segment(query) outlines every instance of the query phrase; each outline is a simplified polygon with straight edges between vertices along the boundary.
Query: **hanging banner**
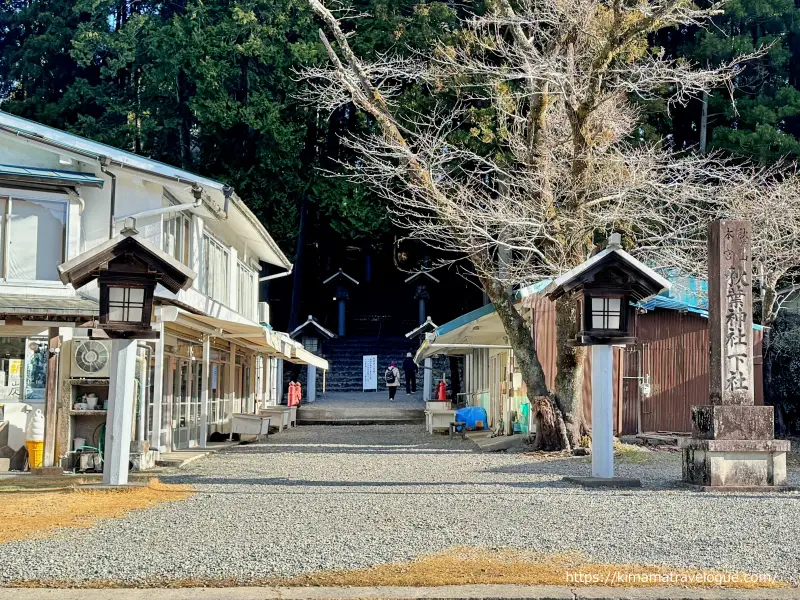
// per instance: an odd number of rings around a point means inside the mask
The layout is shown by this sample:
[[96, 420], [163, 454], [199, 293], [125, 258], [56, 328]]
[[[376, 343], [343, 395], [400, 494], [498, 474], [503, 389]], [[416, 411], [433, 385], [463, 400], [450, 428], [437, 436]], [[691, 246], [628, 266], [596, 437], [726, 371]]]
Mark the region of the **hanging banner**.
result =
[[377, 367], [378, 359], [377, 355], [363, 355], [363, 391], [377, 391]]

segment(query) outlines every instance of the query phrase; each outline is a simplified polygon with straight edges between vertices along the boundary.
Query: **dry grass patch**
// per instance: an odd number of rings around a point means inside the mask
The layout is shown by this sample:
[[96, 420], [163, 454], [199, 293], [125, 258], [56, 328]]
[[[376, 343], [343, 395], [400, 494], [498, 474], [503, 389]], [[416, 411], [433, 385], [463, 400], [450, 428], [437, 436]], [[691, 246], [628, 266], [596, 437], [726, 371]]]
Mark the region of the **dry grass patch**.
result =
[[[751, 581], [746, 574], [704, 570], [673, 569], [651, 565], [615, 565], [588, 562], [579, 555], [550, 555], [508, 550], [497, 551], [472, 548], [455, 548], [443, 553], [424, 556], [408, 562], [380, 565], [366, 569], [316, 572], [280, 581], [279, 585], [296, 586], [429, 586], [481, 584], [552, 585], [602, 585], [620, 587], [648, 587], [672, 585], [682, 587], [768, 588], [789, 587], [788, 583], [773, 581]], [[628, 576], [628, 581], [619, 581], [617, 573]], [[581, 575], [584, 583], [576, 580]]]
[[[189, 497], [194, 491], [188, 486], [164, 484], [157, 479], [150, 479], [145, 486], [125, 489], [110, 490], [83, 489], [74, 486], [84, 482], [71, 480], [73, 487], [34, 488], [0, 494], [0, 523], [14, 524], [12, 527], [0, 527], [0, 543], [52, 534], [57, 528], [79, 528], [90, 527], [99, 520], [120, 517], [133, 510], [146, 508], [160, 503], [181, 500]], [[64, 480], [58, 480], [62, 486]], [[12, 491], [10, 487], [5, 490]]]
[[[787, 582], [771, 581], [751, 582], [745, 580], [746, 574], [706, 570], [673, 569], [649, 565], [613, 565], [588, 562], [577, 554], [550, 555], [521, 551], [468, 548], [454, 548], [443, 553], [423, 556], [408, 562], [386, 564], [363, 569], [313, 572], [290, 578], [275, 577], [202, 579], [190, 578], [175, 580], [168, 579], [138, 580], [133, 585], [138, 588], [222, 588], [248, 586], [313, 587], [381, 587], [386, 586], [425, 587], [478, 584], [556, 585], [575, 587], [586, 585], [623, 587], [739, 588], [743, 589], [791, 587]], [[130, 582], [113, 580], [26, 580], [6, 584], [11, 587], [34, 588], [71, 588], [94, 589], [123, 588], [130, 586]], [[638, 574], [641, 581], [623, 583], [616, 580], [616, 573]], [[579, 574], [594, 580], [583, 583], [568, 580], [568, 574]], [[663, 581], [664, 576], [673, 577], [672, 581]]]

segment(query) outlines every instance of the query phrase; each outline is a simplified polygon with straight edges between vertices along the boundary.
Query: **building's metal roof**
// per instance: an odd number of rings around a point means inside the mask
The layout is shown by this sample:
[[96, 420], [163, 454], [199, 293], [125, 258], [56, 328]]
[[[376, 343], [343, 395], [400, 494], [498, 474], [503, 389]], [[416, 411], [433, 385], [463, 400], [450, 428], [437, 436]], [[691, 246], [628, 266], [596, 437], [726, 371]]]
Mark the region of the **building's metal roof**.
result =
[[[661, 294], [632, 305], [647, 310], [662, 309], [689, 312], [708, 319], [707, 300], [707, 282], [701, 279], [693, 278], [670, 278], [670, 280], [679, 281], [679, 285], [674, 286]], [[460, 316], [438, 327], [435, 332], [436, 338], [453, 332], [472, 323], [491, 315], [496, 312], [494, 305], [490, 303]], [[514, 300], [518, 301], [524, 298], [545, 292], [554, 280], [547, 279], [519, 289], [514, 292]], [[415, 360], [429, 351], [430, 341], [425, 341], [419, 351]], [[762, 326], [754, 324], [753, 330], [761, 330]], [[671, 281], [666, 282], [671, 285]]]
[[213, 189], [222, 190], [224, 184], [175, 167], [122, 150], [118, 148], [97, 142], [4, 112], [0, 111], [0, 129], [4, 129], [13, 134], [19, 134], [39, 139], [44, 142], [63, 147], [66, 151], [71, 151], [97, 159], [104, 157], [127, 166], [172, 178], [193, 182]]
[[221, 182], [148, 158], [72, 134], [4, 112], [0, 109], [0, 132], [69, 153], [76, 154], [103, 163], [107, 160], [111, 166], [118, 166], [166, 178], [181, 184], [197, 184], [207, 190], [213, 191], [218, 197], [214, 210], [222, 210], [219, 204], [221, 197], [230, 198], [231, 205], [237, 209], [229, 214], [233, 223], [235, 215], [251, 225], [259, 236], [254, 241], [257, 245], [264, 244], [264, 261], [290, 269], [291, 263], [256, 216], [229, 186]]
[[[633, 305], [639, 308], [646, 310], [662, 309], [693, 313], [698, 315], [704, 318], [708, 318], [709, 314], [707, 309], [693, 305], [679, 299], [669, 297], [665, 295], [659, 295]], [[757, 324], [753, 324], [753, 329], [759, 331], [763, 330], [762, 326]]]
[[0, 179], [4, 176], [23, 181], [42, 181], [56, 183], [69, 183], [89, 186], [94, 187], [103, 187], [104, 183], [103, 179], [97, 177], [91, 173], [84, 173], [69, 171], [0, 164]]
[[314, 328], [311, 330], [322, 334], [325, 338], [331, 339], [337, 337], [334, 333], [323, 326], [311, 315], [309, 315], [307, 321], [296, 327], [293, 331], [289, 333], [289, 337], [294, 338], [308, 327]]
[[18, 317], [28, 316], [38, 318], [55, 316], [59, 317], [96, 318], [99, 314], [99, 303], [94, 299], [78, 296], [73, 297], [53, 296], [44, 296], [1, 294], [0, 299], [0, 316], [12, 315]]
[[406, 338], [410, 339], [422, 334], [431, 332], [436, 331], [438, 326], [433, 322], [430, 316], [428, 316], [425, 322], [415, 328], [409, 332], [405, 334]]
[[[495, 306], [490, 303], [458, 317], [438, 327], [436, 331], [437, 336], [443, 335], [477, 319], [496, 312]], [[546, 279], [539, 282], [520, 288], [514, 292], [513, 297], [516, 302], [522, 299], [542, 292], [552, 283], [552, 279]]]

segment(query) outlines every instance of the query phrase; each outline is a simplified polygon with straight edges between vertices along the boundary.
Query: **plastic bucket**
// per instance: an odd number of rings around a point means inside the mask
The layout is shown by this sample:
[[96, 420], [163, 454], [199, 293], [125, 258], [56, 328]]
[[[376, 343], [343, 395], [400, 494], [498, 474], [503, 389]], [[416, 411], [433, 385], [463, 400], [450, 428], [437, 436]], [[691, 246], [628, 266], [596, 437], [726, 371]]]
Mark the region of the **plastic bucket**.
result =
[[39, 468], [43, 466], [44, 450], [44, 441], [26, 441], [26, 445], [29, 457], [29, 464], [31, 468]]
[[85, 445], [86, 441], [84, 438], [76, 437], [73, 441], [73, 450], [76, 450], [81, 447]]

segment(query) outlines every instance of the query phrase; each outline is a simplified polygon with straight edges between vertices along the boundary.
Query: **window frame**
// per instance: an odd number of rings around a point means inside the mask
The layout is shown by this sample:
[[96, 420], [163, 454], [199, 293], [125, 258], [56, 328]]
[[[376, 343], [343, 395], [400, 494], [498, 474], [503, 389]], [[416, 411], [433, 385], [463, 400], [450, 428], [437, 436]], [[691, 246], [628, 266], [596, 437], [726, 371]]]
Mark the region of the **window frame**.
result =
[[[216, 302], [228, 306], [230, 302], [230, 294], [225, 294], [226, 290], [230, 292], [229, 288], [230, 270], [230, 248], [222, 243], [205, 228], [200, 243], [200, 262], [199, 291], [206, 296]], [[209, 271], [207, 261], [206, 243], [210, 246], [215, 246], [222, 252], [225, 275], [222, 284], [222, 293], [223, 299], [208, 292], [209, 276]]]
[[[192, 238], [192, 228], [191, 217], [184, 211], [179, 211], [162, 215], [161, 226], [161, 235], [162, 239], [161, 248], [164, 252], [168, 254], [186, 266], [190, 266], [191, 260]], [[182, 258], [179, 258], [170, 252], [166, 245], [167, 237], [167, 225], [170, 221], [180, 225], [181, 237], [183, 247], [181, 252]], [[176, 246], [178, 239], [176, 236]]]
[[[237, 312], [249, 319], [255, 321], [257, 317], [257, 301], [256, 297], [257, 289], [257, 284], [255, 278], [255, 271], [248, 266], [241, 260], [237, 260]], [[246, 298], [248, 304], [249, 311], [245, 312], [242, 305], [243, 294], [242, 277], [246, 277], [250, 283], [249, 294]]]
[[10, 285], [22, 286], [55, 287], [63, 288], [65, 286], [57, 276], [53, 279], [17, 279], [8, 277], [8, 259], [9, 255], [8, 248], [11, 226], [11, 221], [10, 217], [13, 213], [13, 201], [17, 200], [38, 203], [47, 203], [63, 205], [64, 209], [64, 221], [62, 229], [61, 254], [60, 264], [67, 260], [69, 244], [69, 234], [71, 226], [70, 208], [72, 203], [68, 198], [59, 198], [21, 195], [2, 192], [0, 196], [0, 203], [4, 203], [0, 208], [0, 282]]

